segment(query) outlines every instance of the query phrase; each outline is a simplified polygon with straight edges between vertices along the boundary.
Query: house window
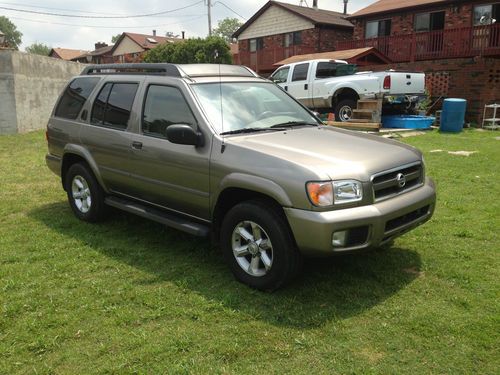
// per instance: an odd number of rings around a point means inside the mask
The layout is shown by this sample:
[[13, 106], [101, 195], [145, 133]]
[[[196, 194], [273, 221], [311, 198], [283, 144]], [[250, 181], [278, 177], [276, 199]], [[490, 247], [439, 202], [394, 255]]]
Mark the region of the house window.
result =
[[264, 42], [263, 38], [257, 38], [253, 39], [250, 39], [249, 42], [249, 48], [250, 52], [254, 52], [256, 51], [264, 48]]
[[369, 39], [370, 38], [374, 38], [388, 36], [391, 34], [391, 20], [389, 19], [384, 20], [370, 21], [366, 23], [365, 38]]
[[416, 32], [422, 32], [438, 30], [443, 30], [445, 22], [445, 14], [444, 10], [439, 12], [429, 13], [423, 13], [415, 15], [414, 23], [414, 27]]
[[488, 25], [493, 23], [500, 22], [500, 3], [491, 4], [476, 6], [474, 8], [473, 22], [474, 26]]
[[285, 47], [289, 47], [293, 45], [298, 45], [302, 43], [301, 32], [302, 31], [298, 31], [296, 32], [295, 32], [284, 34], [283, 45]]

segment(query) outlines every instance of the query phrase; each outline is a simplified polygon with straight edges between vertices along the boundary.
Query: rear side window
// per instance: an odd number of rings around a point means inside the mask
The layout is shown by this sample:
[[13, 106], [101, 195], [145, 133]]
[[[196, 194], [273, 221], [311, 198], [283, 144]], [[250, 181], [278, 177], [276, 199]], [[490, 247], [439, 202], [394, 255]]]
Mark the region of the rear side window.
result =
[[305, 63], [303, 64], [299, 64], [294, 67], [292, 78], [292, 81], [297, 81], [306, 80], [307, 78], [307, 74], [309, 66], [309, 63]]
[[95, 77], [83, 77], [74, 79], [66, 89], [63, 94], [59, 102], [55, 112], [55, 116], [73, 120], [76, 119], [85, 102], [101, 78]]
[[174, 124], [187, 124], [193, 127], [196, 127], [196, 121], [184, 97], [179, 89], [171, 86], [151, 85], [148, 89], [144, 105], [142, 128], [144, 134], [163, 137], [166, 137], [166, 130], [169, 125]]
[[133, 103], [136, 93], [138, 87], [138, 83], [106, 83], [101, 90], [99, 94], [94, 102], [91, 115], [91, 124], [109, 127], [120, 130], [124, 130], [127, 128]]
[[336, 75], [337, 69], [337, 65], [336, 63], [328, 62], [320, 62], [317, 64], [316, 77], [318, 78], [322, 78], [335, 77]]

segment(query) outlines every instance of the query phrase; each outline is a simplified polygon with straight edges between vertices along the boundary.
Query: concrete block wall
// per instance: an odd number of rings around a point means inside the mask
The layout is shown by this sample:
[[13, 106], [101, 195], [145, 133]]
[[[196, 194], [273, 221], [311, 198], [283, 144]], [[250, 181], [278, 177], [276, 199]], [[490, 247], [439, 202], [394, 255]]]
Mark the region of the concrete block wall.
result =
[[9, 50], [0, 50], [0, 134], [7, 134], [20, 133], [45, 128], [54, 105], [61, 91], [71, 77], [78, 75], [85, 68], [83, 64]]

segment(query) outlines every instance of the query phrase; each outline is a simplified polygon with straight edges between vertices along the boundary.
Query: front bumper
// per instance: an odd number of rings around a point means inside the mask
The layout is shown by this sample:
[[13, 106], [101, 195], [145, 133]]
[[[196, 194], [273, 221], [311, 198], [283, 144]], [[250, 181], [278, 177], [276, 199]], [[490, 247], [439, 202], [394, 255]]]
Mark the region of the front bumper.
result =
[[[434, 212], [436, 197], [434, 181], [427, 177], [424, 185], [418, 188], [393, 198], [370, 205], [332, 211], [320, 212], [288, 208], [283, 208], [298, 246], [303, 255], [310, 256], [322, 256], [379, 246], [384, 244], [429, 220]], [[361, 243], [350, 246], [335, 249], [332, 245], [332, 235], [334, 231], [361, 228], [365, 229]]]

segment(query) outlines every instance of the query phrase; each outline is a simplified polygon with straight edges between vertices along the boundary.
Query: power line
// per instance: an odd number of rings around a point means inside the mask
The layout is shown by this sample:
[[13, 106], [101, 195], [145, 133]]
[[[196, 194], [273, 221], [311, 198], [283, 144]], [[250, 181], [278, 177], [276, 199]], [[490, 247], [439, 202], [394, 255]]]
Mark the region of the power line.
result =
[[106, 19], [136, 18], [147, 17], [162, 15], [185, 9], [199, 4], [203, 2], [202, 0], [195, 3], [176, 9], [159, 12], [147, 14], [130, 15], [116, 16], [95, 16], [79, 15], [65, 14], [46, 12], [30, 10], [13, 8], [0, 6], [0, 9], [19, 12], [34, 14], [43, 15], [63, 17], [80, 18]]
[[237, 15], [244, 20], [247, 21], [247, 19], [246, 18], [242, 16], [231, 8], [221, 1], [217, 1], [212, 5], [220, 4], [222, 5], [232, 12]]
[[97, 12], [81, 10], [76, 9], [60, 8], [49, 7], [36, 5], [21, 4], [17, 3], [5, 2], [0, 2], [0, 4], [7, 5], [14, 5], [18, 7], [32, 8], [39, 9], [59, 10], [72, 12], [81, 13], [95, 14], [106, 15], [112, 15], [109, 13]]
[[21, 20], [29, 22], [40, 23], [53, 25], [57, 25], [77, 27], [83, 27], [99, 29], [134, 29], [151, 28], [155, 28], [170, 26], [180, 24], [188, 23], [206, 16], [206, 14], [201, 14], [203, 15], [192, 16], [193, 18], [179, 22], [172, 23], [166, 24], [150, 25], [140, 26], [110, 26], [88, 25], [81, 25], [69, 23], [54, 22], [50, 21], [36, 20], [19, 17], [12, 16], [8, 18], [14, 19]]

